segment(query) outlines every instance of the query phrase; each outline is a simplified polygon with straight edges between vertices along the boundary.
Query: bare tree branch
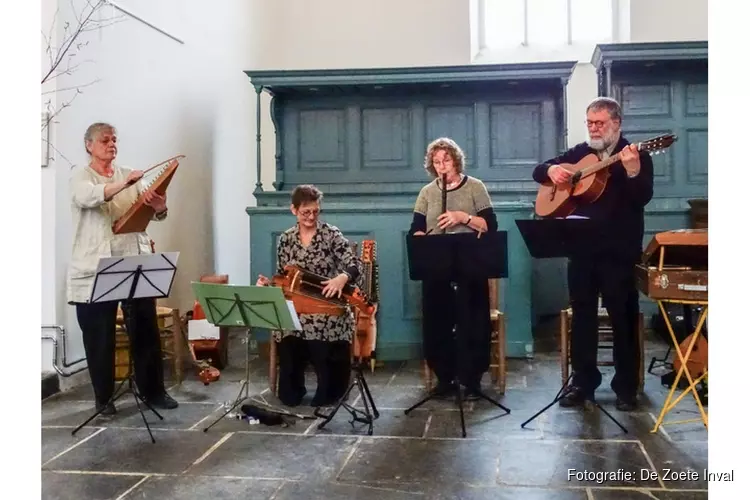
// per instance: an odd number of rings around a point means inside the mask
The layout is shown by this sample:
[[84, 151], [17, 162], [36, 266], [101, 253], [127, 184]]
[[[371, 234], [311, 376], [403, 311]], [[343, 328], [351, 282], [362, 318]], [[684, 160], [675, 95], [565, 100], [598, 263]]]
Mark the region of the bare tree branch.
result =
[[75, 165], [60, 151], [54, 146], [54, 144], [50, 141], [44, 137], [42, 137], [42, 141], [48, 145], [58, 154], [72, 167]]
[[77, 85], [74, 87], [70, 87], [48, 91], [46, 92], [42, 92], [42, 95], [44, 95], [65, 92], [75, 90], [77, 91], [81, 89], [92, 85], [99, 82], [101, 79], [96, 79], [88, 83]]
[[78, 95], [83, 94], [78, 89], [71, 99], [63, 103], [63, 104], [56, 108], [51, 106], [51, 102], [48, 102], [48, 112], [49, 114], [46, 121], [42, 126], [42, 130], [48, 127], [50, 122], [66, 108], [71, 106], [72, 103]]
[[[48, 72], [42, 79], [41, 83], [44, 84], [47, 80], [54, 72], [60, 64], [62, 60], [78, 37], [81, 33], [83, 29], [96, 11], [104, 4], [104, 0], [98, 0], [86, 17], [81, 20], [73, 33], [72, 37], [70, 39], [62, 50], [57, 57]], [[88, 6], [92, 4], [87, 1]]]
[[42, 96], [54, 94], [54, 98], [48, 98], [44, 104], [46, 112], [42, 121], [42, 140], [72, 167], [73, 163], [53, 145], [47, 136], [51, 124], [59, 122], [55, 121], [62, 111], [71, 106], [78, 96], [84, 93], [83, 89], [91, 86], [100, 81], [98, 78], [83, 84], [68, 83], [68, 86], [61, 88], [44, 89], [45, 84], [62, 75], [73, 76], [82, 64], [94, 62], [88, 59], [81, 60], [81, 56], [90, 42], [81, 40], [81, 35], [113, 25], [126, 20], [123, 14], [94, 17], [108, 2], [104, 0], [86, 0], [79, 12], [76, 8], [76, 0], [70, 0], [71, 21], [65, 21], [60, 27], [58, 18], [60, 11], [58, 7], [52, 20], [49, 33], [42, 32], [42, 39], [49, 62], [49, 68], [42, 78]]
[[104, 20], [93, 23], [89, 23], [91, 26], [83, 29], [82, 32], [88, 32], [97, 30], [101, 29], [118, 24], [127, 20], [124, 15], [120, 15], [112, 18], [105, 23]]

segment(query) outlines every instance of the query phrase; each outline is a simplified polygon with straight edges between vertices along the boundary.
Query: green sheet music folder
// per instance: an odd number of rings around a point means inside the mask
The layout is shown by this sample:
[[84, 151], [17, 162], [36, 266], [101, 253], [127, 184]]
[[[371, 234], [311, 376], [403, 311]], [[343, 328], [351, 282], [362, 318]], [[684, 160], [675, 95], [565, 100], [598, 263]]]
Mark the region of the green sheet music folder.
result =
[[292, 302], [285, 299], [282, 289], [277, 287], [266, 287], [231, 285], [196, 282], [191, 282], [192, 288], [195, 295], [204, 310], [207, 321], [216, 326], [241, 327], [248, 327], [275, 330], [301, 330], [299, 319], [294, 309]]

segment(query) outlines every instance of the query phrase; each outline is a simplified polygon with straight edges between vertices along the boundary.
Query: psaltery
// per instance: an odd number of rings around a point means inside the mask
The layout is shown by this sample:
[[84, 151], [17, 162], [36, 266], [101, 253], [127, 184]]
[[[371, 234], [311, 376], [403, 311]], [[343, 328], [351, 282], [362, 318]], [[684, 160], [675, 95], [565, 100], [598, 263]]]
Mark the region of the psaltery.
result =
[[353, 355], [360, 363], [369, 359], [371, 368], [374, 372], [375, 358], [375, 348], [377, 341], [377, 332], [376, 315], [379, 291], [378, 276], [378, 265], [376, 259], [376, 240], [363, 240], [361, 259], [363, 270], [363, 293], [370, 303], [375, 304], [375, 308], [370, 312], [357, 310], [356, 330], [353, 340]]
[[186, 156], [178, 155], [153, 166], [144, 171], [144, 174], [158, 168], [158, 173], [152, 181], [146, 185], [144, 190], [125, 214], [114, 222], [112, 229], [114, 234], [120, 234], [145, 231], [145, 230], [155, 213], [154, 209], [145, 203], [145, 194], [149, 189], [161, 195], [165, 193], [179, 165], [177, 160]]

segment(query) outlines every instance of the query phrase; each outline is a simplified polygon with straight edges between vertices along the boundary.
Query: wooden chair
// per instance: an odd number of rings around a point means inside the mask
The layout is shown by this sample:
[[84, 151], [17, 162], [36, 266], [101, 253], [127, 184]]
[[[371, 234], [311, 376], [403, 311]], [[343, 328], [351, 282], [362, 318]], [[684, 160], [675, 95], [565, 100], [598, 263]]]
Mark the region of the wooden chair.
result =
[[[563, 385], [568, 378], [570, 363], [570, 336], [573, 312], [571, 306], [560, 311], [560, 349], [561, 377]], [[602, 305], [602, 301], [600, 296], [598, 309], [599, 329], [599, 349], [613, 350], [613, 338], [612, 329], [607, 311]], [[639, 392], [643, 392], [644, 382], [644, 317], [642, 312], [640, 312], [638, 326], [638, 342], [640, 353], [640, 358], [638, 370], [639, 376]], [[602, 359], [597, 356], [597, 366], [613, 366], [615, 362], [611, 359]]]
[[[211, 359], [211, 364], [220, 370], [225, 368], [228, 364], [229, 334], [229, 327], [219, 327], [219, 340], [211, 339], [190, 340], [197, 359]], [[207, 274], [200, 276], [199, 281], [203, 283], [224, 284], [229, 284], [229, 277], [225, 274]], [[192, 319], [197, 320], [206, 318], [205, 313], [199, 302], [195, 299], [191, 315], [185, 319]], [[187, 320], [184, 325], [187, 327]]]
[[[157, 318], [163, 359], [172, 361], [174, 381], [179, 384], [182, 380], [182, 356], [184, 345], [181, 329], [181, 319], [178, 309], [157, 306]], [[124, 379], [128, 376], [130, 359], [129, 338], [125, 329], [123, 312], [118, 305], [116, 321], [115, 366], [115, 380], [119, 381]]]
[[[506, 333], [504, 313], [499, 310], [498, 287], [498, 279], [489, 279], [489, 285], [491, 332], [490, 355], [490, 364], [489, 371], [493, 382], [501, 394], [505, 393], [507, 367], [506, 366]], [[426, 360], [423, 360], [422, 368], [426, 386], [430, 390], [433, 386], [433, 372], [428, 366]]]

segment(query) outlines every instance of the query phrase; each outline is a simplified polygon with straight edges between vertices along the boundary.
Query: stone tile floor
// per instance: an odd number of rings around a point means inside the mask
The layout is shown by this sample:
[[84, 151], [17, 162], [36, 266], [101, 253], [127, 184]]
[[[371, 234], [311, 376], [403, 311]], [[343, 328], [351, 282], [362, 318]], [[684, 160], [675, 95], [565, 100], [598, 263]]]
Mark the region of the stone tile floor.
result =
[[[425, 391], [418, 362], [389, 364], [365, 375], [380, 413], [370, 437], [364, 424], [351, 425], [349, 414], [342, 409], [324, 429], [318, 429], [319, 420], [299, 420], [287, 427], [255, 425], [226, 417], [206, 432], [202, 430], [223, 413], [224, 403], [235, 399], [244, 375], [244, 355], [233, 349], [220, 381], [205, 387], [192, 374], [181, 384], [168, 390], [180, 403], [178, 410], [162, 411], [163, 421], [147, 410], [145, 414], [157, 442], [153, 445], [130, 393], [118, 400], [116, 417], [98, 417], [73, 436], [70, 432], [93, 413], [92, 390], [87, 386], [50, 397], [42, 402], [42, 487], [44, 499], [150, 499], [189, 498], [266, 499], [308, 498], [345, 499], [624, 499], [628, 498], [693, 499], [708, 497], [706, 481], [691, 482], [650, 479], [649, 471], [697, 471], [702, 475], [708, 456], [707, 432], [701, 423], [668, 426], [657, 433], [650, 433], [667, 393], [657, 375], [647, 374], [640, 410], [627, 414], [614, 410], [614, 395], [608, 386], [612, 371], [603, 367], [605, 381], [596, 394], [601, 405], [629, 429], [626, 435], [602, 413], [560, 408], [556, 404], [524, 428], [520, 425], [553, 400], [561, 382], [558, 353], [540, 354], [533, 360], [509, 360], [506, 393], [502, 396], [492, 389], [488, 374], [483, 384], [486, 393], [511, 409], [511, 415], [483, 401], [466, 403], [467, 438], [461, 438], [459, 412], [453, 401], [431, 401], [408, 415], [402, 411], [418, 401]], [[268, 389], [267, 364], [261, 360], [253, 361], [249, 396], [280, 406]], [[614, 478], [598, 482], [595, 476], [577, 480], [568, 478], [568, 469], [588, 474], [633, 472], [637, 480]], [[698, 417], [697, 406], [687, 396], [667, 420]], [[666, 351], [664, 343], [648, 343], [646, 362]], [[315, 378], [310, 372], [307, 401], [314, 394]], [[293, 410], [312, 414], [308, 405]]]

